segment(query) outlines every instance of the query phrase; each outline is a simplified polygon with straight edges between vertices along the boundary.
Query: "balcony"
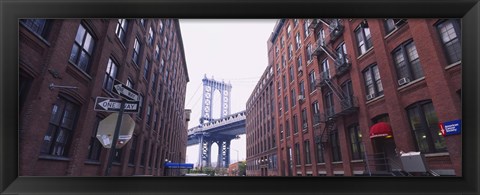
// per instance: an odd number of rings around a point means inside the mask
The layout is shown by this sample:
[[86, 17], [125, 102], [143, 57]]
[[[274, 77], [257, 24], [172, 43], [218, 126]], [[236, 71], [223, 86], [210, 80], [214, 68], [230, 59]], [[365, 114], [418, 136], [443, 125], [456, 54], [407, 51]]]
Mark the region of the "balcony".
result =
[[332, 42], [338, 39], [342, 34], [344, 30], [344, 27], [338, 19], [332, 19], [329, 26], [330, 26], [330, 42]]
[[307, 27], [310, 29], [315, 29], [319, 26], [319, 22], [318, 19], [310, 19], [312, 20], [309, 26]]
[[317, 55], [323, 54], [321, 53], [325, 51], [325, 45], [326, 45], [324, 40], [322, 38], [318, 38], [318, 40], [317, 40], [315, 45], [316, 45], [315, 49], [313, 50], [312, 55], [319, 56]]
[[321, 71], [319, 80], [315, 81], [317, 82], [316, 87], [323, 87], [330, 78], [329, 73], [327, 72], [322, 72]]
[[350, 70], [351, 66], [350, 58], [349, 55], [347, 55], [345, 56], [340, 58], [340, 57], [335, 59], [336, 71], [336, 75], [339, 76], [340, 76], [346, 73]]
[[358, 98], [354, 96], [347, 96], [339, 102], [341, 102], [341, 111], [337, 113], [337, 115], [342, 116], [351, 114], [357, 112], [359, 107], [358, 104]]

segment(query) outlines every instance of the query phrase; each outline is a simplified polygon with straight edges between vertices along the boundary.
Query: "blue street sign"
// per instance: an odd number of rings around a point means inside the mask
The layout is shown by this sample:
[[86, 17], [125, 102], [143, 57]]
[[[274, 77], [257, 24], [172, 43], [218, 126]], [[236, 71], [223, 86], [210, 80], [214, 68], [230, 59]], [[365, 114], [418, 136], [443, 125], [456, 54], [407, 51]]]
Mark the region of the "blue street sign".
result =
[[461, 134], [461, 120], [454, 120], [452, 121], [444, 122], [442, 125], [444, 131], [446, 136], [450, 135]]
[[193, 164], [189, 163], [175, 163], [167, 162], [169, 163], [165, 163], [165, 167], [168, 168], [186, 169], [193, 169]]

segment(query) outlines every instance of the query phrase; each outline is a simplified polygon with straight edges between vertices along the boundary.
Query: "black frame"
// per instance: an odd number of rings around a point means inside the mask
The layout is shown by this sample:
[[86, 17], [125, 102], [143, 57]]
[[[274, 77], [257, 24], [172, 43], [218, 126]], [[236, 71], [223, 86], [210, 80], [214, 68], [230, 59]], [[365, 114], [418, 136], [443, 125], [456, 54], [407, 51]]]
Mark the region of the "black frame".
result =
[[[81, 2], [69, 0], [59, 1], [10, 1], [2, 2], [0, 9], [2, 13], [1, 24], [1, 71], [0, 126], [1, 151], [0, 172], [0, 192], [11, 194], [38, 193], [48, 194], [57, 193], [63, 194], [76, 193], [90, 194], [95, 193], [188, 193], [199, 192], [209, 194], [241, 193], [256, 194], [274, 193], [281, 194], [320, 193], [339, 194], [384, 194], [388, 193], [403, 194], [479, 194], [480, 190], [477, 186], [479, 182], [478, 166], [479, 134], [475, 131], [463, 131], [463, 160], [463, 177], [422, 178], [424, 177], [407, 178], [324, 177], [290, 178], [237, 177], [233, 178], [217, 177], [194, 179], [181, 178], [117, 177], [19, 177], [16, 167], [18, 163], [17, 134], [17, 108], [18, 96], [16, 96], [18, 72], [17, 63], [18, 19], [30, 17], [62, 18], [105, 17], [214, 18], [277, 18], [300, 17], [310, 18], [315, 17], [434, 17], [463, 17], [462, 69], [463, 73], [462, 102], [469, 105], [463, 107], [462, 123], [465, 129], [478, 129], [478, 102], [479, 68], [475, 65], [480, 64], [478, 56], [480, 32], [479, 27], [480, 3], [476, 0], [457, 1], [453, 0], [431, 1], [424, 0], [384, 1], [379, 0], [369, 1], [362, 0], [356, 1], [339, 0], [335, 1], [315, 1], [311, 0], [299, 2], [274, 0], [264, 1], [222, 1], [218, 0], [198, 1], [187, 1], [183, 0], [166, 2], [144, 1], [140, 3], [134, 0], [116, 1]], [[240, 182], [246, 185], [248, 181], [248, 187], [238, 187]], [[352, 188], [339, 187], [338, 182], [343, 186], [356, 186]], [[215, 188], [204, 188], [213, 184], [215, 182]], [[134, 4], [137, 9], [129, 9]], [[302, 9], [291, 9], [293, 6]]]

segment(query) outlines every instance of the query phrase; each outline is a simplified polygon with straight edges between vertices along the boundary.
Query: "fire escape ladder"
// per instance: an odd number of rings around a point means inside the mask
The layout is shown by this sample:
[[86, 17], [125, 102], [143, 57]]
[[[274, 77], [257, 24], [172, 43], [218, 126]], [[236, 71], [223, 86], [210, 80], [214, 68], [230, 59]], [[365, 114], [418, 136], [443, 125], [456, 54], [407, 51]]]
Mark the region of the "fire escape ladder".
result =
[[343, 33], [344, 27], [340, 20], [338, 19], [330, 19], [328, 22], [323, 19], [318, 19], [320, 22], [327, 26], [330, 30], [330, 42], [332, 42], [334, 41]]
[[329, 133], [334, 129], [335, 125], [335, 119], [332, 117], [328, 117], [325, 113], [325, 126], [323, 132], [321, 133], [320, 140], [321, 143], [324, 144], [329, 142]]

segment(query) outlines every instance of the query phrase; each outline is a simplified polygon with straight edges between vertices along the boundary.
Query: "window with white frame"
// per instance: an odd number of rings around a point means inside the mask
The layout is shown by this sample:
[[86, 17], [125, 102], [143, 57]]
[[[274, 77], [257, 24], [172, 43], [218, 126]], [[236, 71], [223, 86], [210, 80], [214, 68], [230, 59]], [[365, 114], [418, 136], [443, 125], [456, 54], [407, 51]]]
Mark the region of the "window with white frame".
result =
[[444, 49], [446, 53], [447, 60], [449, 64], [452, 64], [456, 62], [461, 61], [462, 57], [461, 34], [461, 27], [460, 20], [458, 19], [450, 19], [446, 20], [441, 20], [436, 26], [442, 42]]
[[364, 25], [364, 23], [363, 23], [355, 30], [355, 34], [357, 39], [357, 43], [358, 51], [360, 55], [364, 54], [365, 52], [373, 46], [372, 43], [370, 31], [368, 25]]
[[128, 24], [128, 20], [126, 19], [118, 19], [117, 22], [116, 30], [115, 32], [117, 36], [122, 43], [125, 43], [126, 39], [126, 33]]
[[88, 72], [89, 70], [95, 44], [95, 40], [93, 37], [91, 32], [82, 24], [79, 25], [79, 26], [71, 52], [69, 60], [71, 62], [80, 69], [85, 72]]
[[424, 76], [422, 68], [420, 63], [419, 56], [417, 52], [416, 47], [413, 41], [407, 41], [396, 48], [393, 52], [393, 58], [396, 70], [398, 82], [399, 86], [406, 84], [411, 81], [421, 78]]

